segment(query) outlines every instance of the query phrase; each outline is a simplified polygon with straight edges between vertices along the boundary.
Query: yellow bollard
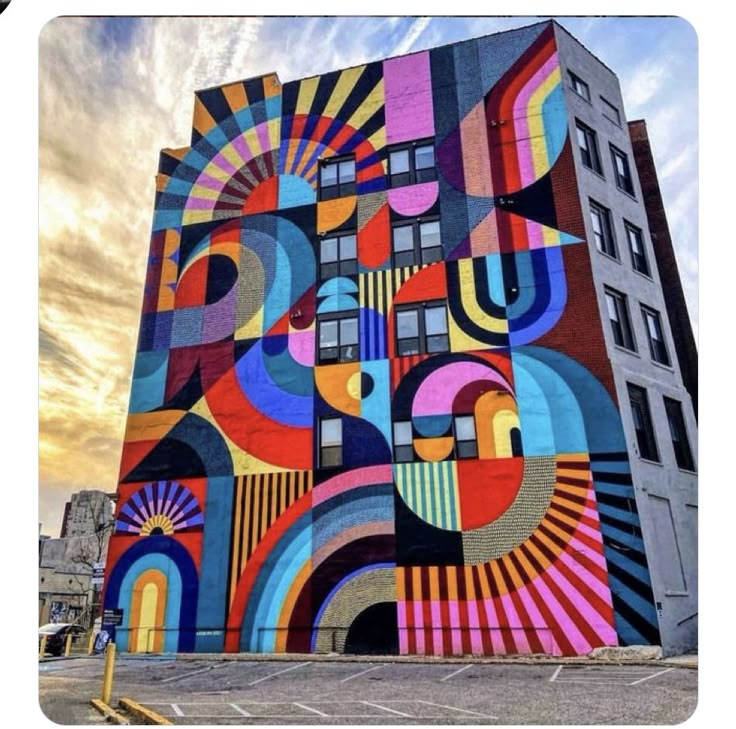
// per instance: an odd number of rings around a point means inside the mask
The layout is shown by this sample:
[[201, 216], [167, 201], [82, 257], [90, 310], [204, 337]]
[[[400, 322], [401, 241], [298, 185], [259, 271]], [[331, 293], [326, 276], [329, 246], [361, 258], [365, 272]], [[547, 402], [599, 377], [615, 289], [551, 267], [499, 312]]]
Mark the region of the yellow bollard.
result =
[[87, 653], [89, 655], [93, 655], [95, 635], [93, 630], [89, 637]]
[[73, 637], [72, 633], [67, 634], [65, 642], [64, 657], [69, 657], [71, 652], [71, 648]]
[[111, 642], [107, 644], [105, 655], [105, 663], [102, 694], [102, 702], [109, 705], [111, 697], [112, 689], [114, 667], [115, 655], [115, 644]]
[[46, 651], [47, 637], [48, 636], [44, 635], [41, 638], [39, 653], [39, 658], [42, 659], [45, 655]]

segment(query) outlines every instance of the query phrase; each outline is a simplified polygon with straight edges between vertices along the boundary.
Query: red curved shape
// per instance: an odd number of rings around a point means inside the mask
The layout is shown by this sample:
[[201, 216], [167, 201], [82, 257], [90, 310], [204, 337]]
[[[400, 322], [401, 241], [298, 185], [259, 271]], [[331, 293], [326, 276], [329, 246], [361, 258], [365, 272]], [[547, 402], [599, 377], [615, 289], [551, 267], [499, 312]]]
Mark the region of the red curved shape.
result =
[[312, 461], [312, 428], [299, 428], [282, 424], [267, 417], [253, 406], [242, 391], [234, 367], [225, 374], [206, 392], [206, 400], [217, 423], [225, 434], [238, 446], [259, 459], [273, 465], [295, 470], [311, 470], [313, 466]]
[[507, 458], [484, 460], [458, 460], [457, 465], [458, 488], [460, 502], [461, 530], [475, 529], [495, 521], [511, 506], [519, 491], [523, 477], [524, 457]]

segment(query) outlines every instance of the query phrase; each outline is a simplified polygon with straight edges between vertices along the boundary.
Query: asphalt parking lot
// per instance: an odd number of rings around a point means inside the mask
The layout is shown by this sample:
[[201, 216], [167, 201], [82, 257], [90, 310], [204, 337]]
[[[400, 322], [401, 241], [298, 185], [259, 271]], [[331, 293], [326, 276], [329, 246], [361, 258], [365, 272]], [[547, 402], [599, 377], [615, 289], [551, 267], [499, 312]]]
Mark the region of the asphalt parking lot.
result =
[[[454, 663], [394, 663], [389, 660], [372, 662], [176, 660], [172, 658], [138, 658], [122, 656], [117, 661], [112, 698], [130, 697], [178, 725], [351, 724], [375, 725], [570, 724], [676, 724], [688, 719], [695, 709], [697, 701], [697, 670], [660, 665], [589, 665]], [[98, 658], [80, 658], [40, 663], [41, 705], [45, 715], [58, 723], [75, 723], [58, 720], [58, 687], [62, 684], [66, 712], [75, 700], [81, 705], [100, 692], [103, 662]], [[86, 719], [77, 723], [97, 723]]]

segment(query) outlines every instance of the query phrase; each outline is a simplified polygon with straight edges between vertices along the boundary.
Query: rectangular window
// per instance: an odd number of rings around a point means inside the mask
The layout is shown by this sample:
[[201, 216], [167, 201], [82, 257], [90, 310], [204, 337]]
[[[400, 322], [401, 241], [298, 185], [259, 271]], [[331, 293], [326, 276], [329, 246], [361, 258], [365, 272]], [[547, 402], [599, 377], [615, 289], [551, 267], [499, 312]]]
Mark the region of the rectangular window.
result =
[[455, 454], [457, 459], [472, 458], [477, 458], [478, 454], [475, 424], [475, 420], [473, 415], [454, 416]]
[[646, 390], [639, 386], [627, 383], [629, 397], [639, 453], [640, 457], [647, 460], [658, 462], [659, 458], [654, 430], [651, 417]]
[[602, 112], [604, 117], [605, 117], [620, 127], [621, 123], [620, 113], [617, 107], [601, 96], [600, 98], [602, 103]]
[[326, 364], [357, 361], [359, 357], [358, 336], [358, 318], [355, 312], [324, 315], [318, 319], [318, 333], [319, 349], [318, 364]]
[[576, 120], [577, 138], [583, 165], [597, 173], [602, 175], [603, 173], [599, 152], [596, 132], [578, 120]]
[[319, 199], [323, 201], [356, 194], [356, 170], [354, 156], [334, 159], [328, 159], [320, 162], [319, 173]]
[[442, 247], [440, 235], [440, 223], [438, 218], [430, 218], [407, 222], [403, 221], [394, 223], [392, 230], [393, 266], [397, 267], [427, 264], [442, 260]]
[[342, 465], [342, 422], [340, 418], [326, 418], [320, 420], [319, 434], [320, 440], [320, 467], [333, 467]]
[[647, 276], [650, 276], [650, 271], [644, 243], [642, 230], [625, 220], [624, 222], [632, 263], [632, 267], [637, 271]]
[[443, 300], [397, 307], [395, 311], [396, 333], [396, 350], [398, 356], [449, 352], [449, 343], [446, 304]]
[[572, 72], [569, 72], [570, 79], [572, 88], [576, 93], [590, 103], [590, 93], [588, 84]]
[[324, 280], [338, 276], [349, 276], [358, 274], [357, 251], [357, 240], [355, 232], [341, 232], [322, 238], [320, 242], [320, 279]]
[[627, 297], [623, 294], [612, 289], [606, 288], [605, 292], [608, 315], [615, 343], [619, 346], [632, 351], [636, 351], [636, 346], [631, 325], [630, 320], [627, 302]]
[[434, 141], [430, 139], [388, 147], [388, 167], [389, 187], [393, 188], [408, 185], [433, 181], [437, 179], [434, 150]]
[[617, 187], [621, 190], [633, 196], [634, 192], [633, 180], [627, 155], [623, 152], [614, 146], [610, 145], [616, 183]]
[[610, 210], [590, 199], [590, 207], [591, 219], [595, 242], [597, 249], [601, 252], [614, 258], [618, 258]]
[[695, 471], [695, 466], [691, 450], [689, 445], [689, 441], [681, 404], [679, 401], [664, 397], [664, 403], [667, 416], [674, 451], [677, 463], [679, 468], [690, 471]]
[[403, 462], [411, 462], [414, 460], [413, 437], [412, 421], [400, 421], [393, 424], [394, 447], [394, 461], [398, 463]]
[[670, 366], [670, 360], [666, 345], [661, 322], [660, 314], [656, 311], [642, 305], [641, 309], [647, 333], [651, 357], [654, 361], [667, 366]]

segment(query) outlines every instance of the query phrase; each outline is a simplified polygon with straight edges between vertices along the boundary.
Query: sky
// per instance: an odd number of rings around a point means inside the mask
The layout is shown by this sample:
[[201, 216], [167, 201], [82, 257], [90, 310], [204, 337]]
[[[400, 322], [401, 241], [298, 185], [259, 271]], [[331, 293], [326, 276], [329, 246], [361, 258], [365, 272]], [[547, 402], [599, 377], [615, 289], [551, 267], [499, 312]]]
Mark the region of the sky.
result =
[[[58, 535], [64, 507], [72, 492], [87, 488], [115, 491], [140, 313], [154, 199], [154, 181], [160, 149], [189, 144], [195, 90], [275, 71], [282, 82], [529, 24], [543, 18], [287, 17], [251, 18], [89, 18], [59, 17], [44, 25], [39, 37], [39, 256], [38, 260], [39, 388], [39, 520], [44, 534]], [[698, 40], [693, 27], [680, 18], [619, 18], [557, 17], [558, 21], [620, 77], [627, 119], [646, 119], [693, 327], [698, 332]]]

